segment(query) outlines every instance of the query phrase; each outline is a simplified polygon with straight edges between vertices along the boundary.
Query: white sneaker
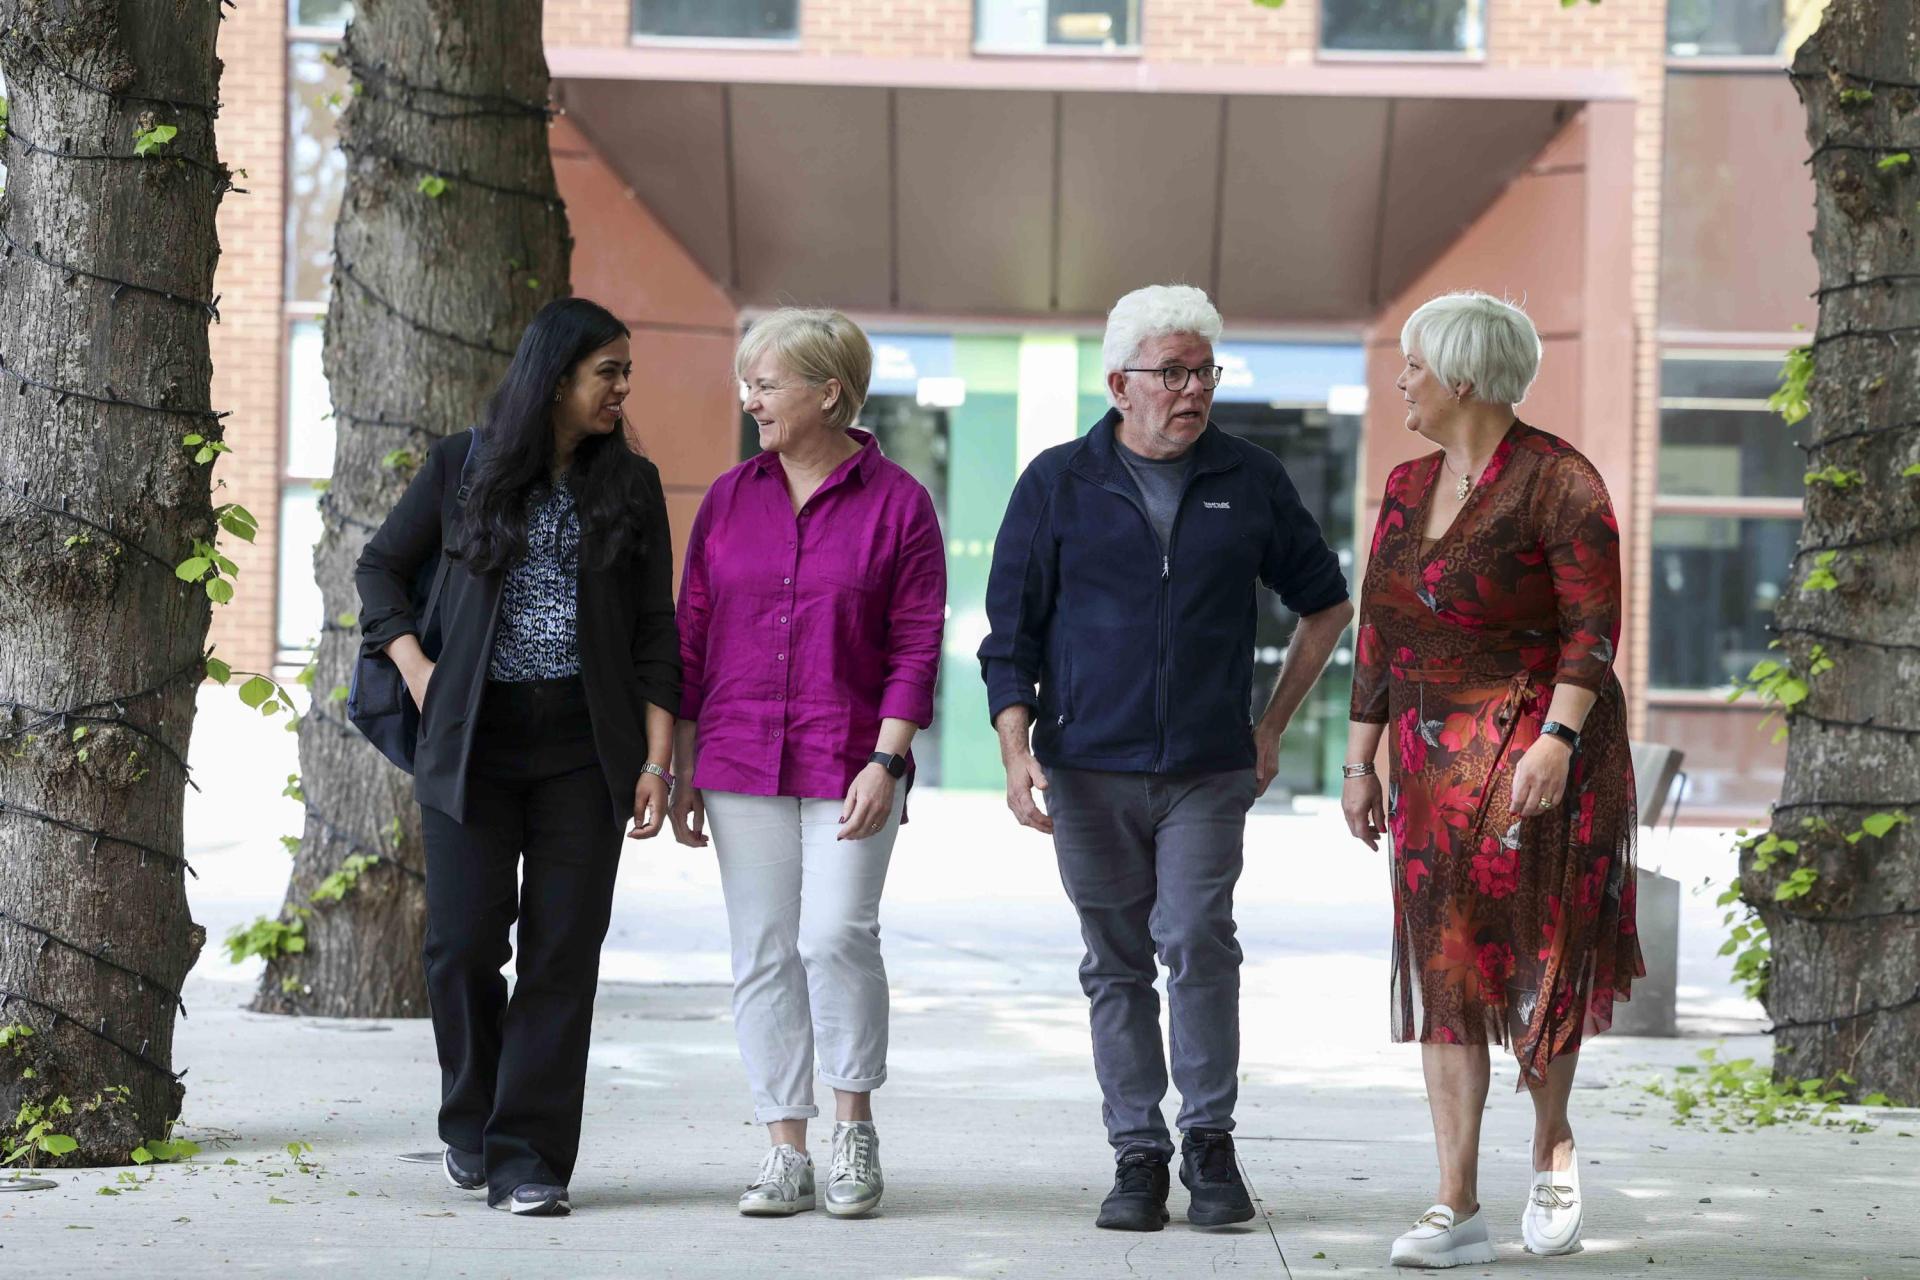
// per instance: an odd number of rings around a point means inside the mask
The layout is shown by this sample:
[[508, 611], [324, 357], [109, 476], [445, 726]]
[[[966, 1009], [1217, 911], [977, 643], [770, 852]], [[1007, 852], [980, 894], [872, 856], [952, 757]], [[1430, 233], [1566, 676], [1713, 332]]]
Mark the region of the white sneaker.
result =
[[1524, 1246], [1529, 1253], [1548, 1256], [1569, 1254], [1581, 1251], [1582, 1211], [1577, 1164], [1564, 1171], [1535, 1172], [1529, 1200], [1523, 1213], [1521, 1229]]
[[1460, 1265], [1492, 1263], [1497, 1260], [1495, 1250], [1489, 1240], [1482, 1214], [1477, 1213], [1456, 1224], [1452, 1208], [1436, 1203], [1417, 1221], [1413, 1229], [1399, 1237], [1392, 1246], [1390, 1261], [1395, 1267], [1448, 1268]]
[[791, 1145], [782, 1143], [771, 1148], [764, 1159], [755, 1180], [739, 1198], [739, 1213], [749, 1216], [790, 1216], [816, 1207], [813, 1163], [810, 1156]]
[[833, 1137], [833, 1160], [826, 1190], [826, 1210], [833, 1216], [857, 1217], [872, 1212], [879, 1204], [885, 1186], [879, 1161], [877, 1132], [872, 1121], [837, 1122]]

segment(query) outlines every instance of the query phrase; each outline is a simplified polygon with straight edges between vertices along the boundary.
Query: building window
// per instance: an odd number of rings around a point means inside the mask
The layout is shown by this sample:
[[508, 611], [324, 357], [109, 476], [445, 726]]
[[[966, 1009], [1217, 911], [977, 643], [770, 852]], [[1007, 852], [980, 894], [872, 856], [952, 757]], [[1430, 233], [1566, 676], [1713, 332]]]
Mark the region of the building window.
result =
[[797, 40], [799, 0], [635, 0], [632, 13], [634, 35], [646, 38], [788, 41]]
[[350, 90], [347, 71], [328, 60], [334, 44], [301, 40], [288, 45], [288, 107], [286, 237], [286, 299], [290, 303], [324, 307], [328, 298], [334, 226], [344, 186], [345, 158], [338, 145], [336, 117]]
[[283, 333], [284, 435], [279, 500], [276, 644], [282, 665], [302, 665], [319, 636], [323, 615], [322, 595], [313, 575], [313, 550], [322, 533], [319, 498], [333, 465], [334, 427], [330, 397], [322, 369], [323, 317], [330, 296], [333, 232], [344, 187], [345, 161], [338, 144], [336, 118], [349, 92], [348, 74], [329, 59], [352, 12], [345, 0], [292, 0], [291, 19], [300, 36], [287, 44], [286, 186]]
[[290, 0], [289, 22], [291, 27], [313, 31], [342, 32], [353, 16], [353, 0]]
[[1667, 16], [1669, 52], [1674, 57], [1770, 57], [1780, 53], [1786, 24], [1785, 0], [1670, 0]]
[[1320, 12], [1320, 45], [1323, 52], [1353, 53], [1426, 54], [1481, 56], [1485, 53], [1484, 0], [1323, 0]]
[[1660, 435], [1651, 556], [1652, 609], [1650, 683], [1660, 690], [1724, 689], [1766, 655], [1773, 611], [1788, 578], [1798, 536], [1806, 460], [1795, 439], [1802, 434], [1766, 407], [1766, 398], [1778, 385], [1782, 351], [1668, 351], [1661, 364]]
[[1139, 45], [1139, 0], [975, 0], [975, 45], [980, 51], [991, 52], [1091, 51], [1129, 49]]

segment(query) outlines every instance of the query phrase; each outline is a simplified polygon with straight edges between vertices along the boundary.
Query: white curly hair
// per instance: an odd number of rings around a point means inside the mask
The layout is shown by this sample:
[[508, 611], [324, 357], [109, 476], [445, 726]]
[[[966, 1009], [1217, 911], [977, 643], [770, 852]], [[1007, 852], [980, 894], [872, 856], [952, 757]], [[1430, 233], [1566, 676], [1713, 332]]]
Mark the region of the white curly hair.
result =
[[1150, 285], [1121, 296], [1108, 313], [1102, 351], [1105, 372], [1113, 373], [1129, 365], [1149, 339], [1174, 333], [1190, 333], [1216, 343], [1224, 330], [1222, 317], [1203, 289], [1187, 285]]

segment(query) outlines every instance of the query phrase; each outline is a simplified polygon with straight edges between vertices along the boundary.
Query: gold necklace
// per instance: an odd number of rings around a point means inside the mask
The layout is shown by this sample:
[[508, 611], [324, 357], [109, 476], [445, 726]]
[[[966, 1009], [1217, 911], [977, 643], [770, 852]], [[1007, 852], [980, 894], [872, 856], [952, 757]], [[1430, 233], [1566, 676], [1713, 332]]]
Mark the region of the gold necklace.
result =
[[[1471, 468], [1465, 473], [1459, 474], [1456, 483], [1454, 493], [1456, 501], [1463, 501], [1471, 490], [1473, 482]], [[1451, 473], [1452, 469], [1443, 451], [1442, 457], [1443, 465]]]

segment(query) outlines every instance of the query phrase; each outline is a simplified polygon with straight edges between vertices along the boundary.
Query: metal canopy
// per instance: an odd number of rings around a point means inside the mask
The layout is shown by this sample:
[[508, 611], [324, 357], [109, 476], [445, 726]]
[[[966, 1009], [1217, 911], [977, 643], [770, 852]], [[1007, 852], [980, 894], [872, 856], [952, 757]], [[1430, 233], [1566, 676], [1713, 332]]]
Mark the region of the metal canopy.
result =
[[1482, 96], [1424, 97], [973, 88], [568, 78], [558, 84], [562, 104], [624, 180], [740, 306], [829, 305], [855, 310], [989, 318], [1100, 316], [1118, 295], [1145, 282], [1180, 280], [1205, 285], [1236, 324], [1363, 325], [1413, 280], [1522, 171], [1581, 103], [1562, 99]]

